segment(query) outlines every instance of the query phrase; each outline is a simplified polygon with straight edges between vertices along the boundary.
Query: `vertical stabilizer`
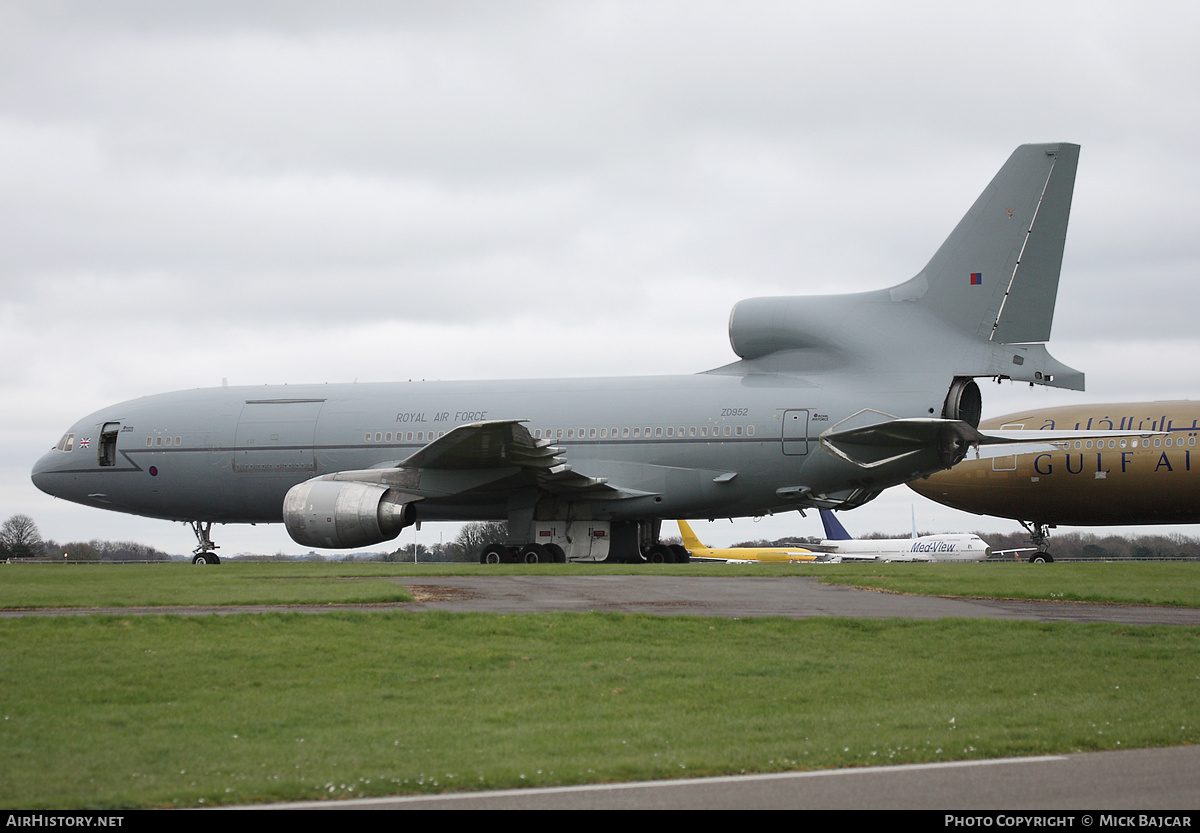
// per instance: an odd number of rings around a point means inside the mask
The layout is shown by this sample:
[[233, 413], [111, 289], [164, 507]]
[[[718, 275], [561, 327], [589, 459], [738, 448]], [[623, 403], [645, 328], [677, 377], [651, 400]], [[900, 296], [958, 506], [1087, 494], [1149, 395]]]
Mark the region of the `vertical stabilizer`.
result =
[[832, 511], [825, 509], [818, 510], [824, 527], [826, 540], [853, 540], [851, 536], [835, 517]]
[[1079, 152], [1078, 144], [1056, 143], [1023, 145], [1014, 152], [927, 265], [914, 279], [891, 290], [895, 300], [917, 300], [947, 321], [973, 335], [1001, 343], [1043, 342], [1049, 340]]
[[695, 552], [710, 549], [700, 542], [687, 522], [683, 520], [677, 520], [684, 548], [691, 552]]

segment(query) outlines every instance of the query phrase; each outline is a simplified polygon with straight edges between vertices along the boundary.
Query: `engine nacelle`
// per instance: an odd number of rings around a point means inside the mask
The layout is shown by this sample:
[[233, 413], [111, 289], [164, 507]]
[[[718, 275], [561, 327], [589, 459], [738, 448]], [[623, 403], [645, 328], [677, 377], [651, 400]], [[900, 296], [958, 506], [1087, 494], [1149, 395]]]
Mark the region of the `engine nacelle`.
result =
[[415, 521], [415, 510], [412, 503], [402, 503], [387, 499], [388, 487], [379, 484], [313, 479], [292, 487], [284, 498], [283, 518], [290, 537], [301, 545], [321, 548], [346, 549], [368, 546], [396, 538], [402, 529]]
[[978, 428], [982, 413], [982, 397], [979, 387], [973, 379], [968, 377], [957, 377], [952, 384], [945, 399], [942, 415], [943, 419], [950, 419], [961, 420], [969, 424], [973, 428]]

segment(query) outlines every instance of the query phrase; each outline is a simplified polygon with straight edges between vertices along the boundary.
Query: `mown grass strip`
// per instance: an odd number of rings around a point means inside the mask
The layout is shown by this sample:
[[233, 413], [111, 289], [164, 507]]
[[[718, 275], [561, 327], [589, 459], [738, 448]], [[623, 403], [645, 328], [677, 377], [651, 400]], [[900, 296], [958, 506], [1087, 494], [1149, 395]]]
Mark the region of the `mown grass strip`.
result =
[[1022, 599], [1200, 607], [1200, 562], [1055, 563], [1039, 565], [1023, 563], [1001, 564], [872, 564], [831, 566], [822, 577], [826, 582], [881, 589], [919, 595]]
[[516, 565], [349, 563], [344, 562], [284, 563], [228, 561], [219, 566], [197, 567], [187, 564], [97, 565], [0, 565], [0, 609], [74, 607], [278, 604], [348, 604], [383, 603], [412, 600], [400, 582], [404, 577], [454, 575], [587, 575], [820, 576], [823, 581], [924, 595], [1034, 599], [1200, 607], [1200, 562], [1127, 563], [979, 564], [705, 565]]
[[609, 781], [1114, 749], [1200, 742], [1200, 629], [969, 621], [746, 620], [582, 614], [508, 616], [337, 612], [324, 615], [97, 617], [0, 621], [0, 805], [10, 808], [181, 806]]
[[97, 607], [219, 605], [355, 604], [403, 602], [412, 600], [411, 594], [397, 580], [394, 565], [371, 563], [364, 564], [231, 562], [216, 566], [196, 567], [189, 563], [153, 564], [0, 565], [0, 609], [31, 609], [53, 607]]

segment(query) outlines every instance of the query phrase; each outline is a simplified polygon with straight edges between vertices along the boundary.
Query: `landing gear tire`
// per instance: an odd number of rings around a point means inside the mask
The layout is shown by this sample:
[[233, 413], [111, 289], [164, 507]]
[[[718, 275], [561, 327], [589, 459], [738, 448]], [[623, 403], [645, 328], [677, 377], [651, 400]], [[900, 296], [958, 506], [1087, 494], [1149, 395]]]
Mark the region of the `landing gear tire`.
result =
[[518, 555], [518, 559], [525, 564], [548, 563], [552, 562], [552, 556], [544, 545], [535, 543], [528, 544], [521, 548]]
[[198, 542], [198, 546], [193, 550], [194, 556], [191, 563], [201, 565], [207, 564], [220, 565], [220, 560], [215, 551], [218, 547], [212, 542], [210, 534], [212, 522], [196, 521], [189, 522]]
[[565, 552], [558, 544], [550, 544], [545, 545], [547, 550], [551, 556], [553, 563], [566, 563], [567, 560]]
[[1029, 563], [1050, 563], [1054, 560], [1050, 554], [1047, 542], [1051, 526], [1037, 521], [1028, 522], [1024, 521], [1019, 521], [1030, 534], [1030, 542], [1037, 550], [1027, 558]]
[[673, 563], [675, 559], [674, 554], [668, 546], [660, 544], [655, 544], [649, 548], [647, 555], [647, 560], [651, 563], [659, 564], [666, 563]]
[[481, 551], [480, 562], [483, 564], [500, 564], [509, 561], [509, 555], [508, 548], [499, 544], [489, 544]]
[[669, 548], [673, 554], [675, 563], [690, 563], [690, 555], [684, 546], [678, 544], [669, 545]]

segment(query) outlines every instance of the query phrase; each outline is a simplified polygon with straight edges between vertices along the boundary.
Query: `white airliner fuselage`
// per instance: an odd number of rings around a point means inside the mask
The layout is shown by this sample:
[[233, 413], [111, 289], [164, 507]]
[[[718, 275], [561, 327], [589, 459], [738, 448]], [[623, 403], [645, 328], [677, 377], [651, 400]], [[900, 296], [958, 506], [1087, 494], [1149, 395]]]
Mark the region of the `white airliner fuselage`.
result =
[[889, 539], [823, 540], [819, 546], [814, 545], [813, 549], [832, 554], [844, 561], [866, 560], [879, 561], [910, 561], [929, 562], [984, 561], [990, 553], [989, 547], [979, 536], [972, 534], [947, 534], [905, 539]]

